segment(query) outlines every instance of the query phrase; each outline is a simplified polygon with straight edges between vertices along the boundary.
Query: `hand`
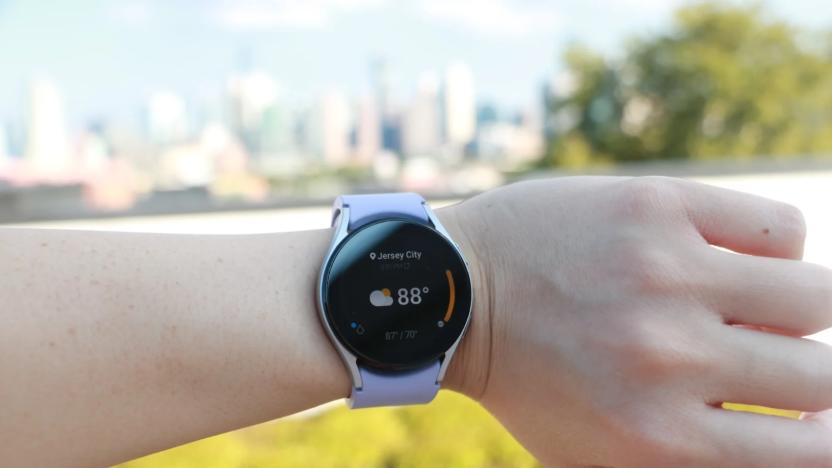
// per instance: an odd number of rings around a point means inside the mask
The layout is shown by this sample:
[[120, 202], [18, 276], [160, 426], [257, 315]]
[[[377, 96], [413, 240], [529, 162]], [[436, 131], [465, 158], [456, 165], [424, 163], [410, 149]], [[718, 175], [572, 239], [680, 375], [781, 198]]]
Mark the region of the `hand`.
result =
[[728, 401], [815, 412], [832, 407], [832, 348], [800, 337], [832, 326], [832, 272], [820, 266], [801, 262], [805, 228], [801, 212], [790, 205], [678, 179], [583, 177], [521, 183], [494, 190], [449, 209], [442, 215], [472, 261], [476, 290], [473, 325], [449, 374], [449, 385], [482, 402], [542, 463], [614, 466], [832, 466], [832, 423], [821, 415], [800, 420], [723, 410], [720, 403]]

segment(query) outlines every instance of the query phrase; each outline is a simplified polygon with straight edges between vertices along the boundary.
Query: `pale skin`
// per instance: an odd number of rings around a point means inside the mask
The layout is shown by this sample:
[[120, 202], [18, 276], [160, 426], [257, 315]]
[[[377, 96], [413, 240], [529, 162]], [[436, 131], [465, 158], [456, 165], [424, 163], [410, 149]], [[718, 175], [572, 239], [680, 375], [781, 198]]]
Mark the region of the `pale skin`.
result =
[[[832, 326], [832, 271], [800, 260], [806, 231], [800, 212], [787, 204], [675, 179], [578, 177], [522, 183], [495, 190], [437, 213], [470, 262], [475, 297], [474, 318], [443, 386], [479, 400], [546, 466], [832, 466], [832, 422], [821, 412], [832, 407], [832, 349], [800, 337]], [[319, 322], [313, 299], [316, 276], [331, 235], [331, 230], [248, 236], [197, 236], [106, 233], [5, 228], [0, 231], [0, 454], [3, 466], [96, 466], [113, 464], [204, 437], [287, 415], [350, 394], [349, 376]], [[723, 400], [807, 411], [803, 421], [731, 412], [718, 407]], [[746, 255], [715, 249], [714, 244]]]

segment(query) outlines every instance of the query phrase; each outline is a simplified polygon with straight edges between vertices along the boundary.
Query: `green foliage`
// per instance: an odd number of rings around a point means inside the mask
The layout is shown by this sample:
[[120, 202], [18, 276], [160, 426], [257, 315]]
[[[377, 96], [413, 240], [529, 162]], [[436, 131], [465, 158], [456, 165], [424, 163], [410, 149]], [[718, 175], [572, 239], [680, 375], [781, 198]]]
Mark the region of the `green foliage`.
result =
[[744, 158], [758, 156], [786, 156], [832, 154], [832, 33], [813, 35], [767, 17], [760, 7], [735, 6], [722, 2], [697, 4], [678, 10], [671, 31], [661, 35], [635, 40], [624, 56], [617, 60], [605, 58], [581, 47], [573, 47], [564, 55], [567, 69], [576, 82], [575, 89], [549, 103], [552, 116], [572, 115], [575, 123], [551, 139], [547, 162], [553, 165], [573, 167], [597, 162], [650, 160], [678, 158]]
[[198, 467], [202, 468], [309, 467], [414, 467], [437, 466], [470, 467], [535, 467], [539, 465], [500, 425], [496, 420], [476, 403], [460, 395], [442, 391], [434, 403], [427, 406], [368, 409], [353, 412], [341, 406], [310, 417], [289, 418], [206, 439], [123, 464], [121, 468], [148, 468], [152, 467], [181, 468]]

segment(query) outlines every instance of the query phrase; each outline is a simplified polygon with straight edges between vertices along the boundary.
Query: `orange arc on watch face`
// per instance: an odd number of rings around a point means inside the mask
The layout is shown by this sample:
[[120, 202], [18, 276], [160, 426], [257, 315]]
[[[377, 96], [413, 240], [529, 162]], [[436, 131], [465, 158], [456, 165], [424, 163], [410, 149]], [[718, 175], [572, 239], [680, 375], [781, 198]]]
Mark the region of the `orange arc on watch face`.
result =
[[452, 274], [450, 270], [445, 271], [448, 282], [450, 294], [449, 295], [449, 302], [447, 308], [446, 313], [443, 319], [445, 323], [450, 320], [454, 310], [455, 300], [455, 287], [454, 280]]

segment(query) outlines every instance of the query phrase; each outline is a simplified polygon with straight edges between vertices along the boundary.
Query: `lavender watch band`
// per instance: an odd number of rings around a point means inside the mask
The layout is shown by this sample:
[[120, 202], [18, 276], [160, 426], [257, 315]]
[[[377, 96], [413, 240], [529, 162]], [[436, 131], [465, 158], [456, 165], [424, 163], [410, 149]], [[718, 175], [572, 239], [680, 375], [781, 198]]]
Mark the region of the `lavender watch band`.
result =
[[424, 199], [416, 193], [387, 193], [385, 194], [349, 195], [341, 195], [335, 202], [336, 214], [343, 207], [348, 206], [350, 214], [348, 229], [351, 231], [365, 224], [381, 219], [393, 217], [404, 217], [425, 223], [429, 222], [423, 205]]
[[349, 401], [352, 408], [429, 403], [433, 400], [439, 389], [437, 379], [441, 365], [438, 360], [430, 366], [418, 370], [392, 374], [382, 374], [363, 367], [359, 367], [363, 385], [362, 389], [354, 388]]
[[[356, 408], [427, 403], [433, 400], [439, 390], [438, 377], [440, 370], [440, 363], [438, 360], [425, 368], [394, 373], [380, 373], [359, 365], [359, 371], [362, 382], [360, 389], [354, 385], [350, 399], [350, 407]], [[420, 195], [413, 193], [390, 193], [388, 194], [354, 195], [345, 195], [338, 198], [335, 203], [335, 217], [339, 214], [343, 207], [349, 207], [349, 219], [348, 230], [351, 231], [376, 220], [393, 217], [402, 217], [425, 223], [429, 221], [424, 206], [424, 200]]]

